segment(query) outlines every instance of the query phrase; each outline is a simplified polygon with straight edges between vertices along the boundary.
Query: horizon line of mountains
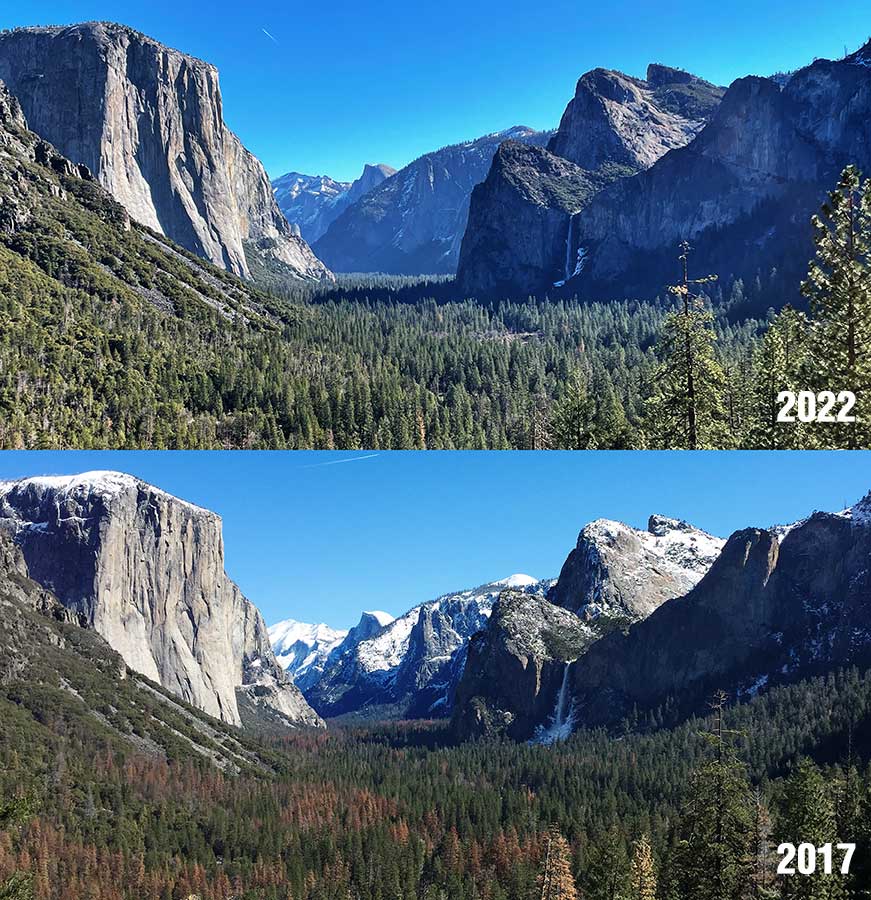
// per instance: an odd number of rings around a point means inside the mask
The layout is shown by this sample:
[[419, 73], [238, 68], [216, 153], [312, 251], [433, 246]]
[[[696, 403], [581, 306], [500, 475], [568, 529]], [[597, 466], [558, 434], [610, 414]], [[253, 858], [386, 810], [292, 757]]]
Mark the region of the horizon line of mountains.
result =
[[653, 62], [642, 79], [598, 67], [581, 76], [556, 130], [541, 132], [520, 126], [427, 153], [396, 172], [385, 164], [368, 165], [353, 184], [291, 172], [270, 184], [262, 165], [225, 125], [217, 69], [120, 24], [93, 22], [64, 27], [30, 27], [0, 33], [0, 79], [20, 104], [28, 126], [74, 164], [84, 167], [142, 225], [241, 278], [330, 283], [334, 272], [376, 272], [409, 275], [456, 275], [455, 291], [464, 297], [577, 296], [602, 300], [655, 297], [673, 276], [675, 249], [684, 238], [693, 242], [706, 270], [718, 271], [721, 282], [777, 271], [785, 294], [793, 296], [811, 250], [810, 219], [846, 164], [871, 171], [871, 42], [840, 60], [817, 60], [793, 73], [739, 78], [726, 89], [684, 71]]
[[672, 723], [701, 710], [714, 689], [725, 689], [737, 702], [776, 686], [850, 666], [871, 665], [871, 633], [863, 613], [871, 596], [871, 494], [840, 513], [817, 512], [794, 525], [742, 529], [724, 541], [680, 520], [652, 514], [645, 530], [602, 518], [583, 527], [556, 580], [517, 575], [420, 604], [396, 619], [381, 613], [364, 613], [358, 626], [344, 633], [287, 621], [267, 629], [261, 614], [224, 572], [221, 518], [122, 472], [95, 472], [0, 482], [0, 594], [8, 608], [0, 618], [5, 635], [7, 684], [37, 662], [39, 654], [13, 636], [34, 613], [99, 636], [120, 660], [108, 667], [122, 677], [134, 672], [142, 689], [159, 690], [227, 725], [253, 728], [324, 727], [324, 719], [450, 718], [457, 739], [500, 734], [519, 740], [559, 740], [581, 726], [638, 727], [642, 722]]

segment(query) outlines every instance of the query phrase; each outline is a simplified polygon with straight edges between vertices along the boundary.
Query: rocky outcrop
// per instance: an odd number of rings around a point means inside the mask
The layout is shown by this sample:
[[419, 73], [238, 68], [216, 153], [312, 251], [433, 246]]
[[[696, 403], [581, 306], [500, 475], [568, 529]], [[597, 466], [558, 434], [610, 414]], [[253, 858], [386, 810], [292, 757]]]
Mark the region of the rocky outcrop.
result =
[[13, 534], [10, 530], [0, 527], [0, 593], [5, 600], [17, 602], [30, 609], [51, 617], [57, 621], [76, 624], [82, 624], [74, 612], [65, 608], [52, 593], [30, 578], [28, 568], [21, 550], [15, 543]]
[[508, 586], [525, 595], [542, 597], [552, 583], [521, 575], [515, 575], [493, 583], [443, 596], [418, 606], [395, 620], [379, 620], [380, 624], [366, 635], [366, 618], [333, 652], [317, 683], [305, 689], [306, 697], [315, 709], [324, 716], [352, 715], [360, 717], [441, 717], [449, 714], [453, 706], [455, 689], [463, 673], [469, 639], [485, 626], [497, 597]]
[[731, 85], [708, 125], [685, 148], [673, 150], [648, 170], [604, 189], [584, 210], [575, 223], [575, 247], [583, 250], [587, 263], [575, 282], [576, 291], [599, 298], [654, 295], [675, 276], [675, 248], [682, 239], [691, 240], [707, 271], [718, 273], [722, 281], [776, 268], [788, 282], [798, 284], [812, 248], [809, 220], [834, 184], [841, 169], [851, 162], [866, 170], [871, 166], [868, 123], [871, 117], [871, 44], [839, 61], [819, 60], [785, 79], [741, 78]]
[[61, 28], [24, 28], [0, 34], [0, 76], [20, 102], [31, 127], [73, 162], [84, 165], [124, 205], [134, 219], [237, 275], [250, 276], [252, 258], [278, 266], [295, 277], [318, 280], [330, 275], [303, 240], [295, 235], [279, 210], [264, 168], [225, 124], [216, 68], [170, 48], [126, 27], [109, 23], [89, 23]]
[[469, 213], [469, 203], [473, 188], [484, 179], [500, 143], [507, 138], [540, 147], [550, 135], [521, 126], [517, 127], [428, 153], [409, 164], [344, 211], [314, 245], [315, 251], [333, 270], [345, 272], [385, 272], [399, 274], [452, 274], [456, 270], [460, 247]]
[[554, 705], [566, 663], [579, 657], [595, 637], [595, 632], [574, 613], [556, 606], [544, 598], [508, 590], [499, 597], [487, 628], [474, 636], [470, 642], [465, 670], [457, 688], [452, 727], [456, 735], [463, 739], [494, 734], [506, 734], [518, 739], [529, 738], [538, 725], [545, 722]]
[[716, 560], [726, 542], [682, 521], [654, 514], [643, 531], [613, 520], [598, 519], [584, 527], [546, 598], [501, 597], [483, 633], [471, 641], [466, 669], [457, 688], [453, 727], [460, 738], [502, 732], [524, 739], [545, 728], [569, 661], [573, 672], [588, 649], [604, 635], [622, 631], [696, 585]]
[[581, 261], [570, 254], [572, 218], [604, 183], [603, 179], [539, 147], [506, 140], [500, 145], [486, 179], [472, 190], [468, 223], [462, 242], [457, 270], [457, 284], [464, 293], [473, 296], [522, 296], [539, 293], [568, 278]]
[[197, 707], [231, 724], [241, 724], [237, 694], [283, 715], [286, 723], [316, 725], [322, 724], [276, 662], [261, 614], [224, 572], [221, 521], [217, 515], [176, 498], [127, 475], [116, 473], [90, 473], [80, 476], [35, 478], [0, 484], [0, 526], [13, 532], [27, 564], [31, 578], [53, 593], [65, 607], [104, 637], [130, 667]]
[[824, 672], [843, 665], [871, 665], [871, 632], [866, 621], [871, 589], [868, 561], [871, 556], [871, 496], [843, 513], [817, 513], [788, 530], [745, 529], [734, 534], [704, 579], [687, 595], [665, 605], [624, 634], [614, 633], [596, 643], [572, 671], [573, 695], [584, 724], [616, 724], [634, 708], [641, 712], [660, 706], [684, 714], [702, 709], [713, 690], [724, 689], [733, 697], [748, 696], [771, 686]]
[[301, 236], [310, 244], [319, 239], [326, 231], [329, 226], [347, 207], [381, 184], [384, 180], [394, 174], [396, 170], [384, 164], [373, 165], [366, 164], [361, 175], [353, 182], [338, 182], [327, 176], [312, 176], [291, 172], [273, 180], [273, 188], [279, 207], [289, 222], [299, 227]]
[[397, 170], [385, 164], [364, 164], [363, 172], [350, 186], [346, 194], [347, 204], [353, 204], [380, 185], [384, 181], [395, 174]]
[[666, 601], [685, 594], [703, 577], [719, 555], [725, 542], [685, 522], [658, 515], [652, 515], [646, 532], [612, 520], [600, 519], [585, 526], [579, 534], [576, 548], [571, 551], [549, 596], [550, 601], [575, 612], [588, 621], [605, 616], [633, 621], [647, 616]]
[[[870, 494], [853, 507], [838, 513], [817, 512], [795, 525], [767, 529], [749, 528], [734, 532], [699, 582], [686, 594], [669, 600], [635, 621], [609, 622], [603, 617], [578, 616], [552, 604], [513, 599], [502, 614], [497, 606], [486, 630], [472, 641], [465, 674], [458, 689], [454, 725], [460, 737], [503, 731], [521, 739], [534, 737], [554, 718], [555, 705], [570, 727], [624, 727], [626, 721], [642, 725], [651, 715], [670, 724], [705, 710], [712, 693], [723, 689], [732, 700], [751, 697], [768, 688], [850, 666], [871, 667], [871, 631], [866, 620], [871, 593], [871, 498]], [[565, 634], [577, 644], [571, 652], [559, 649]], [[571, 618], [554, 621], [554, 609]]]
[[605, 186], [648, 167], [673, 148], [682, 147], [693, 138], [718, 105], [723, 90], [687, 73], [659, 65], [650, 65], [647, 82], [605, 69], [596, 69], [583, 75], [556, 131], [545, 150], [525, 151], [508, 145], [495, 156], [487, 180], [474, 191], [457, 270], [457, 284], [463, 295], [521, 297], [529, 294], [544, 295], [579, 275], [586, 266], [585, 248], [575, 238], [575, 217]]
[[723, 89], [685, 72], [657, 64], [649, 65], [646, 82], [619, 72], [598, 68], [583, 75], [577, 83], [575, 95], [566, 108], [557, 131], [547, 146], [549, 151], [591, 171], [606, 165], [616, 164], [636, 170], [648, 168], [670, 150], [687, 144], [701, 128], [716, 108], [723, 94]]

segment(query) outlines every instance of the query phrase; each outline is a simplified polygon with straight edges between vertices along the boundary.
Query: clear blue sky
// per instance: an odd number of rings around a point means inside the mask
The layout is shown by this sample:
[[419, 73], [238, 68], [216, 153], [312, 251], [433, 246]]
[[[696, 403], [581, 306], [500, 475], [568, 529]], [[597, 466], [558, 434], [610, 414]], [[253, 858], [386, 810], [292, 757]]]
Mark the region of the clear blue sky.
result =
[[804, 65], [816, 56], [835, 57], [865, 41], [871, 31], [867, 0], [821, 3], [817, 0], [615, 0], [606, 3], [583, 0], [444, 0], [434, 3], [339, 0], [293, 3], [282, 0], [211, 0], [18, 0], [1, 4], [0, 27], [110, 19], [123, 22], [220, 67], [227, 122], [262, 160], [273, 177], [292, 169], [349, 180], [358, 175], [364, 162], [386, 162], [398, 168], [426, 151], [517, 124], [541, 128], [555, 127], [581, 73], [599, 65], [642, 76], [650, 60], [684, 67], [722, 85], [748, 73], [767, 74]]
[[739, 528], [791, 522], [817, 509], [837, 510], [856, 501], [871, 489], [871, 453], [787, 452], [783, 453], [519, 452], [316, 453], [194, 452], [5, 452], [0, 455], [0, 479], [104, 469], [124, 470], [223, 516], [227, 570], [270, 623], [288, 617], [340, 626], [353, 624], [363, 609], [383, 609], [396, 616], [423, 600], [519, 572], [542, 578], [557, 575], [582, 526], [596, 517], [609, 517], [643, 528], [651, 512], [682, 518], [723, 537]]

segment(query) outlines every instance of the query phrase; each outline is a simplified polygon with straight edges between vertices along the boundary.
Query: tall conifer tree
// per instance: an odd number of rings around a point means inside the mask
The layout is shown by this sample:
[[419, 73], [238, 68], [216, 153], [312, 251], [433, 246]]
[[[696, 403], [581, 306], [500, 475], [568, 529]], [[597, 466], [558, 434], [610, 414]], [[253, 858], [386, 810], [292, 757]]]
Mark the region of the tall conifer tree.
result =
[[857, 421], [851, 425], [820, 425], [820, 438], [825, 445], [850, 449], [868, 445], [871, 432], [871, 282], [871, 186], [855, 166], [848, 166], [818, 215], [812, 218], [816, 256], [810, 263], [807, 280], [802, 284], [802, 292], [809, 298], [814, 319], [813, 340], [814, 369], [818, 379], [817, 388], [839, 393], [844, 390], [852, 391], [857, 399], [855, 410]]
[[715, 274], [691, 280], [688, 273], [689, 244], [685, 241], [681, 245], [680, 259], [682, 272], [681, 282], [669, 287], [669, 292], [678, 298], [679, 308], [666, 316], [659, 346], [660, 365], [655, 376], [655, 393], [647, 407], [651, 433], [656, 436], [656, 443], [663, 448], [703, 449], [728, 447], [730, 442], [726, 425], [727, 415], [724, 405], [725, 376], [714, 352], [715, 335], [712, 326], [713, 315], [706, 308], [699, 292], [700, 285], [716, 280]]

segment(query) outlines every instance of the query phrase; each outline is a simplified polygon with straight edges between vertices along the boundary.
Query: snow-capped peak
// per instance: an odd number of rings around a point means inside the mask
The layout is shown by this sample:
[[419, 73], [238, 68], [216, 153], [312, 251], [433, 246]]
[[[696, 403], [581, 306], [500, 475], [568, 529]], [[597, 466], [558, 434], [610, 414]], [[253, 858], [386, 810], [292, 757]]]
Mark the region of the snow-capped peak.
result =
[[293, 619], [286, 619], [269, 627], [268, 631], [272, 645], [277, 653], [290, 647], [297, 642], [302, 642], [311, 646], [315, 644], [328, 642], [337, 643], [347, 634], [347, 630], [334, 629], [323, 623], [312, 624], [300, 622]]
[[364, 615], [369, 616], [375, 619], [382, 628], [394, 621], [394, 617], [387, 612], [376, 610], [373, 610], [364, 612]]
[[339, 645], [347, 635], [347, 631], [332, 628], [322, 623], [315, 624], [305, 623], [292, 619], [287, 619], [272, 625], [268, 630], [269, 638], [278, 661], [294, 681], [305, 684], [307, 678], [317, 677], [322, 669], [331, 651]]
[[540, 580], [531, 576], [521, 573], [517, 573], [493, 582], [493, 584], [508, 587], [526, 587], [537, 583]]

